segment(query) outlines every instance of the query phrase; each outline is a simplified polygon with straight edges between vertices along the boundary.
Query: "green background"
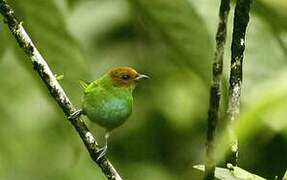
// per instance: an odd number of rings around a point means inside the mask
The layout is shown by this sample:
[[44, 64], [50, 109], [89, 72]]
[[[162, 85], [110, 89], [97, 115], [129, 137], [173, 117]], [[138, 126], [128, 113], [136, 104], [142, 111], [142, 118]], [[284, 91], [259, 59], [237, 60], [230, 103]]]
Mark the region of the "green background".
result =
[[[121, 66], [130, 66], [145, 74], [152, 76], [150, 80], [140, 84], [135, 91], [135, 105], [133, 113], [126, 124], [112, 132], [107, 155], [123, 178], [129, 180], [178, 180], [198, 179], [200, 173], [191, 167], [205, 162], [205, 140], [211, 67], [214, 50], [214, 42], [218, 19], [219, 1], [201, 0], [37, 0], [17, 0], [9, 1], [39, 50], [47, 61], [55, 74], [66, 76], [60, 82], [75, 106], [80, 107], [82, 91], [78, 83], [80, 79], [91, 80], [95, 79], [112, 67]], [[93, 164], [80, 139], [57, 105], [47, 92], [45, 87], [33, 69], [31, 64], [9, 32], [1, 17], [0, 32], [0, 179], [7, 180], [70, 180], [105, 179], [99, 168]], [[239, 166], [251, 172], [270, 179], [276, 176], [282, 177], [287, 167], [287, 22], [287, 0], [254, 0], [252, 5], [251, 20], [247, 30], [246, 47], [243, 70], [242, 111], [237, 127], [239, 131]], [[233, 7], [229, 18], [228, 39], [224, 64], [223, 94], [218, 132], [222, 132], [222, 126], [226, 108], [230, 55], [230, 42], [232, 30]], [[85, 119], [100, 143], [103, 143], [103, 129]]]

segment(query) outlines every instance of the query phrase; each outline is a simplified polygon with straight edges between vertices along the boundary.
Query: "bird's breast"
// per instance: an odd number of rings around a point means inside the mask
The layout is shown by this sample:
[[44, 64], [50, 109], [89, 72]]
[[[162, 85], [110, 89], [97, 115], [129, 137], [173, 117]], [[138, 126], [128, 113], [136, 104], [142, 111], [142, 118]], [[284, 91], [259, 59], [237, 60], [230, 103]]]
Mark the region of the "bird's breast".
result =
[[124, 122], [130, 115], [132, 111], [132, 106], [133, 100], [131, 95], [127, 94], [114, 94], [106, 92], [102, 93], [93, 93], [85, 94], [83, 98], [83, 110], [90, 120], [108, 129], [112, 129], [117, 127], [124, 123]]

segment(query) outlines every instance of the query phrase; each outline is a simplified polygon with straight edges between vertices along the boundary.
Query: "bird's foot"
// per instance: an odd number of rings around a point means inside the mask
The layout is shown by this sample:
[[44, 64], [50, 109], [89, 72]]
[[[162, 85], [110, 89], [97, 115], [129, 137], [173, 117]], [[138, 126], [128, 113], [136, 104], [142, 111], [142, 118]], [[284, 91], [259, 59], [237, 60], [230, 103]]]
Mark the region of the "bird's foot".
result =
[[107, 151], [107, 144], [105, 145], [99, 149], [98, 149], [96, 153], [99, 154], [96, 160], [98, 161], [100, 159], [106, 155]]
[[98, 149], [96, 153], [99, 154], [96, 160], [98, 161], [99, 160], [106, 155], [108, 146], [108, 141], [110, 134], [110, 133], [107, 129], [104, 138], [105, 136], [105, 145], [102, 147]]
[[71, 121], [76, 119], [80, 117], [82, 114], [82, 110], [77, 110], [75, 111], [69, 115], [68, 119]]

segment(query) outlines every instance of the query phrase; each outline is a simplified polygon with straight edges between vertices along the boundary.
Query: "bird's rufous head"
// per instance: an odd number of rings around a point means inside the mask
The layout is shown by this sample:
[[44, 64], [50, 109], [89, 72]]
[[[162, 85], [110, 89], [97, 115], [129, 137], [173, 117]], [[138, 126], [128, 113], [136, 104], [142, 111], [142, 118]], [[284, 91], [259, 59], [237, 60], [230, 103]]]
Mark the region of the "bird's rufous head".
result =
[[132, 68], [128, 67], [118, 67], [109, 71], [109, 73], [108, 73], [112, 80], [113, 85], [117, 87], [127, 87], [135, 85], [138, 82], [145, 79], [149, 79], [149, 77], [148, 76], [143, 74], [139, 74], [137, 71]]

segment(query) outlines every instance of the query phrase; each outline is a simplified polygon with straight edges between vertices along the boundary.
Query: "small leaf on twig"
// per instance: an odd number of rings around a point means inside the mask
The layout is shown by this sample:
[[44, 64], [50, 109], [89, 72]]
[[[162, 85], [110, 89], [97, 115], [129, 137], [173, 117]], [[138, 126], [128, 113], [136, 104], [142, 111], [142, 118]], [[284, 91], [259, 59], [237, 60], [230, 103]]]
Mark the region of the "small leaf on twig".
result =
[[[241, 179], [248, 180], [266, 180], [266, 179], [259, 176], [251, 173], [243, 169], [236, 166], [232, 166], [231, 164], [228, 164], [228, 168], [226, 168], [216, 167], [215, 172], [215, 178], [222, 180], [243, 180]], [[204, 172], [205, 170], [205, 166], [203, 165], [194, 165], [193, 168]]]

